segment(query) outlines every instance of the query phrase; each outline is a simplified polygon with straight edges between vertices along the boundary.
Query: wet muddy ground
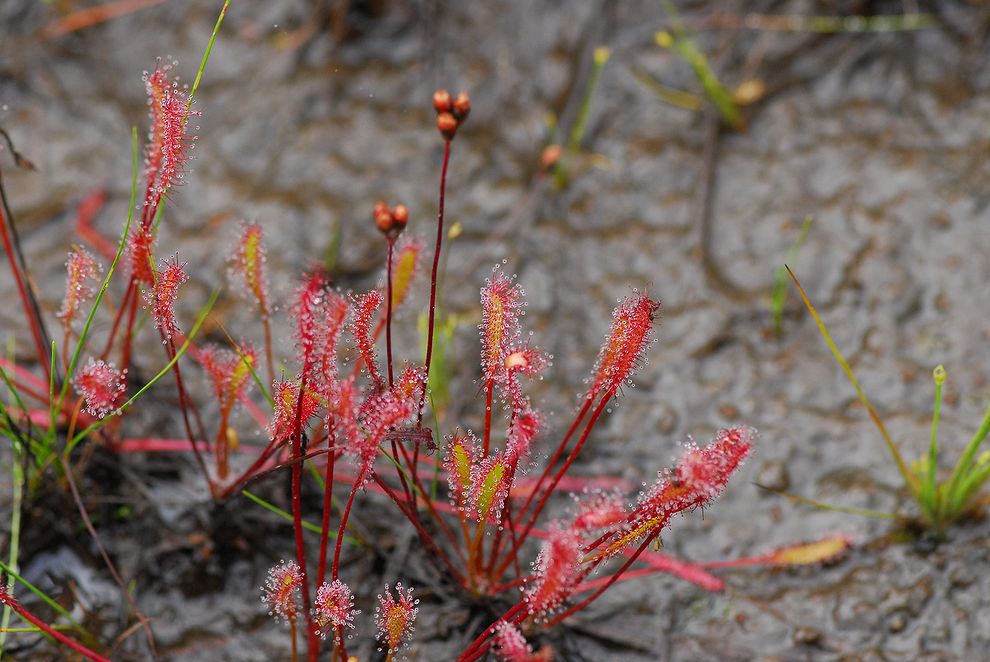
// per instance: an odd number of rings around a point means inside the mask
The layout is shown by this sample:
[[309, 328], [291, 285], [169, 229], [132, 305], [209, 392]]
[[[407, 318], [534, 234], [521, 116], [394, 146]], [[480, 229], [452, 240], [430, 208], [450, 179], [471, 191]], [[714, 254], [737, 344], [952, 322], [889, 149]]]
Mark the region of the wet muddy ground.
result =
[[[791, 292], [780, 336], [772, 334], [768, 299], [775, 271], [809, 213], [815, 221], [793, 266], [907, 457], [918, 458], [927, 446], [932, 398], [931, 368], [943, 362], [949, 375], [940, 435], [952, 460], [978, 424], [987, 401], [990, 222], [988, 15], [979, 3], [938, 2], [932, 27], [914, 32], [833, 35], [708, 29], [695, 37], [727, 84], [762, 80], [767, 94], [746, 109], [748, 132], [721, 129], [712, 112], [682, 110], [660, 101], [642, 79], [698, 91], [688, 65], [652, 41], [668, 20], [656, 2], [511, 3], [355, 2], [344, 15], [313, 8], [321, 3], [234, 0], [197, 98], [199, 136], [187, 181], [169, 202], [159, 251], [179, 253], [195, 274], [179, 307], [188, 321], [224, 275], [224, 258], [240, 217], [265, 224], [277, 299], [289, 291], [296, 273], [324, 257], [336, 226], [342, 234], [336, 272], [342, 287], [364, 289], [377, 283], [382, 245], [368, 218], [377, 198], [406, 202], [412, 212], [411, 231], [427, 238], [434, 227], [441, 143], [432, 127], [431, 93], [437, 86], [471, 90], [474, 111], [453, 145], [447, 217], [463, 224], [464, 234], [451, 244], [445, 299], [452, 310], [477, 320], [477, 292], [493, 265], [505, 260], [530, 295], [526, 322], [555, 360], [550, 376], [536, 388], [555, 431], [566, 427], [616, 300], [638, 286], [663, 300], [663, 324], [649, 360], [597, 433], [575, 472], [650, 482], [689, 437], [704, 441], [721, 425], [744, 422], [761, 430], [759, 450], [714, 508], [682, 518], [664, 537], [667, 552], [701, 562], [746, 555], [836, 532], [852, 535], [855, 547], [835, 565], [784, 571], [722, 571], [732, 590], [713, 595], [675, 578], [660, 576], [620, 585], [550, 640], [565, 660], [764, 660], [980, 660], [990, 645], [989, 527], [982, 521], [956, 528], [941, 546], [891, 542], [889, 522], [798, 506], [756, 488], [754, 481], [843, 506], [910, 513], [893, 462], [815, 327]], [[61, 297], [62, 266], [79, 200], [100, 187], [110, 195], [95, 225], [112, 237], [127, 212], [131, 126], [146, 122], [141, 74], [160, 56], [175, 57], [183, 80], [191, 81], [220, 3], [166, 2], [76, 33], [45, 39], [37, 32], [56, 16], [47, 2], [11, 1], [0, 6], [0, 120], [39, 171], [17, 173], [2, 154], [8, 196], [52, 317]], [[288, 637], [263, 611], [258, 589], [270, 564], [291, 554], [291, 526], [242, 499], [213, 505], [187, 457], [115, 457], [102, 451], [93, 456], [82, 487], [105, 541], [154, 626], [159, 647], [168, 660], [287, 660]], [[370, 621], [374, 594], [398, 575], [422, 589], [423, 604], [409, 660], [449, 660], [477, 624], [426, 563], [414, 536], [369, 498], [356, 511], [356, 525], [378, 541], [377, 551], [347, 550], [344, 560], [364, 615], [353, 647], [362, 660], [374, 658]], [[111, 642], [125, 628], [125, 610], [66, 494], [55, 489], [32, 502], [25, 525], [22, 571]], [[568, 158], [569, 183], [561, 189], [538, 177], [548, 112], [573, 125], [598, 45], [611, 47], [580, 153]], [[130, 420], [130, 434], [181, 434], [165, 389], [158, 408], [145, 406]], [[452, 349], [458, 380], [476, 379], [476, 331], [469, 320]], [[805, 13], [823, 8], [799, 2], [718, 3], [724, 12]], [[446, 424], [477, 425], [481, 405], [471, 384], [451, 405]], [[252, 316], [233, 294], [218, 307], [227, 328], [255, 335]], [[62, 659], [35, 636], [17, 635], [13, 660]], [[896, 13], [913, 3], [843, 2], [827, 11]], [[407, 356], [416, 351], [415, 314], [407, 310], [398, 343]], [[131, 634], [115, 653], [122, 660], [146, 658], [141, 634]], [[0, 309], [3, 334], [26, 338], [13, 304]], [[712, 15], [710, 6], [678, 4], [692, 25]], [[275, 478], [257, 489], [285, 505], [285, 483]], [[148, 372], [162, 364], [153, 339], [144, 350]], [[0, 297], [13, 302], [13, 286], [4, 266]], [[4, 512], [9, 510], [9, 480], [2, 474]], [[275, 335], [288, 347], [285, 325]]]

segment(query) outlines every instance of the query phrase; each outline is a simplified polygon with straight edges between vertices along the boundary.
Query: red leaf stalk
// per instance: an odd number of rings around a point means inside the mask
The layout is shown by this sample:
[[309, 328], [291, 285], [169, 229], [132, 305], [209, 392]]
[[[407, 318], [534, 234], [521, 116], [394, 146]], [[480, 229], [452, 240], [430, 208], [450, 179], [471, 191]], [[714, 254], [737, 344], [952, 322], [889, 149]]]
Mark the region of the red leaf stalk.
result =
[[5, 579], [0, 586], [0, 602], [8, 606], [22, 618], [38, 628], [57, 641], [69, 647], [81, 655], [95, 662], [110, 662], [109, 658], [100, 655], [48, 625], [24, 607], [20, 603], [14, 596], [10, 595], [6, 587]]
[[[440, 180], [437, 231], [431, 274], [431, 283], [427, 338], [427, 345], [425, 357], [425, 365], [428, 377], [431, 369], [434, 337], [436, 300], [439, 265], [443, 236], [445, 189], [450, 154], [451, 140], [447, 139], [444, 143], [444, 149]], [[420, 399], [418, 420], [421, 426], [426, 394], [425, 390]]]

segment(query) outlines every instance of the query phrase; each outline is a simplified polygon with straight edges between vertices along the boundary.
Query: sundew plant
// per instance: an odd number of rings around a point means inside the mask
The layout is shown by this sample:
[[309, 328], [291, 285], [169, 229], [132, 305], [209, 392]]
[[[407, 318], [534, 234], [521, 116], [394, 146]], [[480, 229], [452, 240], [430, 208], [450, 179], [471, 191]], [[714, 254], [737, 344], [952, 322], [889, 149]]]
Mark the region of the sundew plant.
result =
[[[438, 90], [431, 99], [443, 150], [436, 221], [413, 219], [405, 205], [376, 204], [369, 215], [383, 239], [383, 286], [363, 293], [340, 291], [322, 267], [302, 273], [289, 301], [274, 303], [268, 285], [264, 223], [240, 223], [229, 259], [229, 275], [257, 319], [259, 330], [230, 330], [226, 345], [200, 344], [196, 338], [217, 294], [191, 323], [175, 313], [189, 278], [183, 258], [160, 249], [169, 225], [165, 200], [185, 175], [200, 112], [191, 90], [174, 80], [171, 64], [159, 63], [144, 76], [150, 119], [142, 169], [135, 164], [131, 211], [115, 251], [106, 241], [71, 247], [66, 261], [67, 285], [57, 317], [61, 332], [54, 341], [29, 284], [28, 265], [18, 257], [13, 221], [5, 212], [3, 240], [37, 355], [38, 373], [4, 359], [0, 368], [12, 398], [3, 403], [0, 431], [11, 443], [28, 483], [52, 471], [66, 478], [89, 530], [98, 543], [72, 478], [83, 466], [80, 450], [95, 444], [117, 452], [188, 452], [215, 500], [238, 496], [249, 482], [289, 474], [295, 558], [275, 562], [260, 591], [261, 607], [287, 626], [292, 658], [347, 660], [350, 635], [375, 636], [388, 659], [400, 654], [412, 636], [421, 605], [415, 589], [397, 581], [381, 586], [376, 605], [359, 605], [340, 568], [350, 518], [372, 501], [386, 503], [414, 529], [422, 548], [452, 586], [496, 616], [470, 633], [457, 659], [547, 660], [554, 652], [528, 642], [583, 609], [618, 581], [672, 569], [668, 559], [648, 549], [678, 514], [703, 508], [723, 493], [731, 476], [752, 451], [757, 433], [745, 425], [718, 431], [708, 445], [686, 444], [679, 460], [637, 495], [589, 490], [569, 474], [603, 414], [617, 401], [654, 343], [661, 304], [635, 288], [619, 302], [588, 376], [579, 407], [566, 427], [551, 430], [527, 391], [532, 380], [552, 375], [550, 359], [524, 330], [525, 292], [499, 265], [481, 286], [480, 381], [463, 388], [477, 390], [484, 425], [475, 431], [452, 423], [435, 430], [427, 385], [435, 347], [447, 173], [456, 136], [467, 124], [471, 109], [469, 94]], [[120, 421], [154, 383], [171, 380], [185, 437], [171, 440], [124, 437]], [[430, 269], [425, 361], [396, 356], [392, 340], [395, 311], [406, 302], [417, 271]], [[13, 594], [30, 589], [9, 565], [0, 602], [57, 641], [91, 660], [107, 659], [100, 644], [78, 629], [70, 636], [27, 610]], [[128, 380], [140, 358], [134, 338], [152, 333], [163, 350], [158, 372], [145, 384]], [[230, 419], [236, 410], [245, 410], [265, 432], [265, 444], [241, 443]], [[279, 356], [270, 331], [275, 314], [286, 314], [293, 327], [292, 356]], [[310, 478], [323, 490], [319, 524], [304, 522], [302, 487]], [[187, 388], [190, 380], [205, 380], [216, 402], [216, 416], [206, 416]], [[153, 627], [128, 596], [153, 652]], [[109, 319], [105, 334], [96, 338], [93, 321], [98, 314]], [[239, 338], [255, 331], [265, 339], [263, 348]], [[320, 532], [315, 545], [304, 538], [304, 523]], [[431, 255], [428, 251], [420, 234], [436, 234]], [[580, 492], [570, 503], [559, 496], [566, 490]], [[126, 596], [132, 594], [105, 558]]]

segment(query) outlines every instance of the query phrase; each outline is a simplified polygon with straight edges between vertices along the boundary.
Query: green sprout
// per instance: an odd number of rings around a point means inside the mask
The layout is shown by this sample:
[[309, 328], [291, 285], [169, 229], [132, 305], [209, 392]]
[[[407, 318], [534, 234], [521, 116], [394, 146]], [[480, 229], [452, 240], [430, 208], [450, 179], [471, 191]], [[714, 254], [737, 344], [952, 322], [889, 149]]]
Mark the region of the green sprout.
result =
[[844, 371], [885, 442], [893, 460], [920, 512], [916, 522], [939, 538], [943, 536], [946, 528], [972, 514], [978, 504], [977, 494], [990, 477], [990, 452], [979, 453], [981, 445], [990, 432], [990, 403], [978, 429], [968, 443], [948, 478], [940, 481], [938, 477], [938, 449], [937, 436], [942, 398], [942, 387], [948, 374], [941, 364], [934, 369], [935, 399], [928, 453], [909, 468], [874, 407], [870, 403], [851, 368], [831, 337], [825, 325], [794, 274], [785, 266], [833, 355]]
[[734, 130], [741, 131], [745, 129], [746, 123], [732, 92], [721, 83], [704, 54], [691, 39], [685, 26], [679, 17], [673, 3], [668, 0], [662, 3], [671, 23], [671, 30], [660, 30], [654, 35], [655, 43], [662, 48], [668, 49], [680, 56], [690, 67], [709, 100], [716, 108], [724, 122]]
[[[770, 308], [772, 315], [772, 326], [774, 334], [779, 336], [781, 332], [784, 307], [787, 299], [787, 270], [783, 264], [775, 270], [774, 284], [770, 299]], [[812, 216], [808, 215], [803, 222], [798, 236], [785, 253], [784, 264], [795, 264], [798, 254], [806, 239], [812, 223]]]

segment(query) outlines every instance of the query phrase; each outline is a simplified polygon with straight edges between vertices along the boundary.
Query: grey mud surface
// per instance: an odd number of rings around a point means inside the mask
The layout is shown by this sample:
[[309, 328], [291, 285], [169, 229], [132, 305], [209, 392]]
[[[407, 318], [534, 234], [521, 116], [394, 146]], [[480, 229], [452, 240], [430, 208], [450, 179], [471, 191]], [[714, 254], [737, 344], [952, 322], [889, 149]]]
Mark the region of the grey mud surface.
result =
[[[855, 547], [837, 564], [794, 571], [721, 571], [732, 590], [713, 595], [673, 577], [659, 576], [620, 585], [552, 640], [563, 660], [978, 660], [990, 649], [990, 530], [984, 520], [954, 529], [941, 547], [889, 541], [889, 522], [811, 509], [762, 492], [754, 481], [844, 506], [911, 513], [881, 440], [792, 290], [780, 338], [771, 335], [767, 301], [776, 268], [808, 213], [815, 219], [795, 269], [908, 458], [920, 457], [927, 444], [932, 396], [930, 369], [942, 362], [950, 373], [941, 431], [947, 465], [974, 431], [988, 399], [990, 260], [988, 141], [990, 108], [986, 9], [960, 2], [939, 3], [936, 26], [914, 33], [824, 35], [712, 30], [697, 37], [727, 84], [764, 80], [768, 95], [747, 109], [748, 132], [717, 131], [712, 116], [663, 104], [640, 80], [644, 75], [684, 89], [698, 89], [686, 65], [652, 43], [665, 18], [656, 2], [486, 3], [352, 2], [348, 35], [336, 36], [308, 2], [233, 1], [195, 104], [203, 113], [189, 180], [169, 201], [159, 253], [178, 253], [194, 272], [179, 308], [186, 325], [224, 274], [224, 258], [239, 217], [260, 221], [268, 232], [276, 298], [286, 295], [298, 271], [324, 257], [335, 223], [343, 229], [337, 273], [342, 287], [363, 290], [379, 279], [383, 248], [368, 219], [376, 198], [405, 202], [412, 209], [412, 232], [426, 238], [433, 231], [441, 144], [433, 129], [429, 98], [436, 86], [471, 90], [475, 110], [454, 145], [448, 198], [449, 220], [462, 222], [465, 233], [451, 247], [445, 296], [451, 309], [477, 320], [477, 290], [496, 262], [518, 275], [531, 301], [525, 321], [555, 360], [549, 377], [534, 388], [557, 434], [566, 426], [616, 300], [638, 286], [664, 301], [663, 323], [647, 363], [598, 430], [576, 473], [650, 482], [689, 437], [705, 442], [720, 425], [745, 422], [761, 430], [759, 450], [715, 507], [683, 518], [664, 537], [667, 552], [694, 561], [733, 558], [841, 531], [854, 538]], [[176, 0], [52, 41], [36, 37], [53, 15], [48, 3], [16, 0], [0, 4], [0, 122], [39, 169], [17, 173], [0, 154], [8, 195], [49, 313], [57, 309], [76, 205], [97, 187], [110, 193], [95, 225], [112, 238], [127, 213], [130, 126], [146, 126], [141, 74], [160, 56], [175, 56], [183, 81], [191, 81], [220, 3]], [[242, 499], [212, 506], [191, 463], [181, 458], [115, 458], [97, 453], [85, 481], [96, 496], [89, 504], [125, 577], [137, 580], [136, 595], [168, 660], [288, 660], [288, 635], [269, 620], [258, 598], [266, 567], [291, 553], [291, 527]], [[358, 588], [359, 630], [351, 646], [362, 660], [375, 659], [370, 620], [375, 592], [399, 575], [424, 591], [411, 660], [449, 660], [477, 623], [434, 577], [411, 533], [371, 495], [355, 510], [358, 527], [379, 539], [380, 555], [347, 550], [345, 574]], [[124, 630], [121, 600], [66, 498], [52, 495], [28, 512], [23, 571], [110, 641]], [[612, 48], [568, 187], [558, 191], [537, 177], [550, 111], [568, 128], [577, 114], [595, 45]], [[476, 334], [469, 320], [452, 350], [464, 396], [453, 404], [446, 424], [478, 425]], [[136, 414], [131, 435], [181, 434], [167, 406]], [[2, 265], [0, 327], [24, 340], [6, 264]], [[257, 338], [253, 318], [233, 294], [218, 309], [228, 329]], [[807, 12], [822, 7], [802, 2], [732, 3], [724, 11]], [[64, 659], [33, 636], [19, 635], [17, 660]], [[115, 651], [116, 660], [146, 659], [142, 635], [134, 632]], [[840, 8], [900, 12], [904, 4], [842, 2]], [[284, 482], [276, 478], [258, 490], [286, 506]], [[143, 351], [148, 372], [162, 364], [154, 338]], [[712, 14], [695, 2], [682, 8], [689, 21]], [[314, 19], [318, 27], [303, 45], [288, 43]], [[3, 474], [2, 526], [8, 527], [9, 483]], [[407, 331], [398, 340], [406, 356], [415, 351], [416, 335]], [[399, 322], [413, 329], [416, 315], [409, 310]], [[284, 322], [275, 335], [288, 355]]]

